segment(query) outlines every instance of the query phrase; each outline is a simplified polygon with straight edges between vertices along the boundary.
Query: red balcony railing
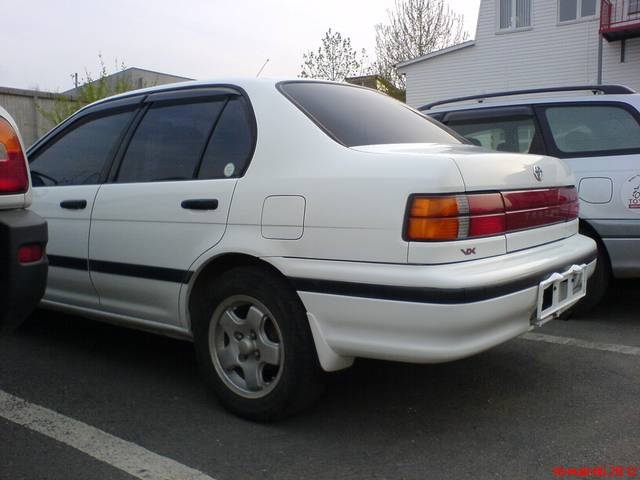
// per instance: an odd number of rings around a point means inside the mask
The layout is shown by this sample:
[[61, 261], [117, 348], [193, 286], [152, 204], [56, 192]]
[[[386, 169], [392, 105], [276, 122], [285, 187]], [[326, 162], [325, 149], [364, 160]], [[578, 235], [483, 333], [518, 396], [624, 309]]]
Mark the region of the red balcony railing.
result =
[[601, 0], [600, 21], [600, 33], [609, 41], [626, 39], [640, 36], [640, 0]]

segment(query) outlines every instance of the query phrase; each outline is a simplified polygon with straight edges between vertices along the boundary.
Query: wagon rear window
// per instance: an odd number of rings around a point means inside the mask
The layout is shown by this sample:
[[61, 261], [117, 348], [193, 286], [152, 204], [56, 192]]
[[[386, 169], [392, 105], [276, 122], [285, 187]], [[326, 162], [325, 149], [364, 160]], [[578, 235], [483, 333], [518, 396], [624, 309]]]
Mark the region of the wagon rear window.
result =
[[281, 91], [300, 109], [331, 137], [348, 147], [379, 144], [416, 143], [436, 143], [457, 144], [462, 143], [454, 134], [444, 129], [402, 103], [376, 91], [352, 86], [317, 82], [290, 82], [280, 84]]

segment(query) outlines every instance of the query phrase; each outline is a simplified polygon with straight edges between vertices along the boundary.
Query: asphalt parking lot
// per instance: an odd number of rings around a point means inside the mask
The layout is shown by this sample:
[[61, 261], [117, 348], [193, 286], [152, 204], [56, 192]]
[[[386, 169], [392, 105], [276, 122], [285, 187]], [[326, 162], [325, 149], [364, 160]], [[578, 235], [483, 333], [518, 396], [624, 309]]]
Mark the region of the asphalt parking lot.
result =
[[[331, 377], [326, 395], [314, 410], [281, 423], [262, 425], [240, 420], [222, 410], [200, 381], [191, 344], [67, 316], [40, 311], [16, 333], [0, 339], [0, 395], [0, 407], [0, 470], [0, 479], [97, 479], [160, 478], [143, 469], [133, 475], [121, 466], [127, 461], [111, 451], [108, 461], [100, 461], [68, 444], [37, 432], [52, 427], [53, 420], [32, 419], [27, 427], [7, 417], [7, 395], [26, 401], [32, 411], [52, 411], [76, 422], [57, 429], [68, 438], [81, 435], [80, 443], [91, 445], [94, 432], [106, 432], [124, 452], [140, 462], [166, 458], [169, 463], [163, 478], [186, 478], [184, 472], [200, 472], [202, 479], [325, 479], [559, 478], [553, 467], [620, 467], [626, 469], [640, 466], [640, 282], [616, 282], [603, 304], [587, 317], [549, 323], [535, 332], [544, 336], [517, 339], [473, 358], [443, 365], [408, 365], [359, 360], [353, 369]], [[76, 425], [88, 425], [91, 430], [77, 430]]]

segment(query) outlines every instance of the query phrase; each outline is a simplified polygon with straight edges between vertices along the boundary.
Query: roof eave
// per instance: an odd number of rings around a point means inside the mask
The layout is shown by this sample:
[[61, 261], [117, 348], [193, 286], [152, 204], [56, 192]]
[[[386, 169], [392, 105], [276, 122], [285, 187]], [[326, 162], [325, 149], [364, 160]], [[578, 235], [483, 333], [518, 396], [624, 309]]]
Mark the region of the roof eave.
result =
[[398, 69], [403, 68], [410, 65], [431, 59], [439, 56], [457, 51], [475, 45], [475, 40], [469, 40], [446, 48], [431, 52], [425, 55], [401, 62], [394, 66]]

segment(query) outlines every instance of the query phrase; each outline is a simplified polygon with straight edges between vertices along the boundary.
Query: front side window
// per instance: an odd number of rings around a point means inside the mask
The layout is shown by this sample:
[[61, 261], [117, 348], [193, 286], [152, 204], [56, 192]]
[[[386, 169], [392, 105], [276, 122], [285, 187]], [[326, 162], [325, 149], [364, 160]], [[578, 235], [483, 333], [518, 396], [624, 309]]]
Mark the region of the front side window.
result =
[[559, 22], [569, 22], [581, 19], [590, 18], [596, 16], [597, 8], [596, 0], [558, 0], [558, 16]]
[[633, 152], [640, 151], [640, 125], [631, 113], [621, 107], [609, 105], [581, 105], [577, 106], [553, 106], [545, 109], [545, 116], [556, 147], [560, 152], [568, 154], [591, 153], [607, 154], [609, 152]]
[[118, 183], [191, 180], [194, 176], [217, 118], [227, 101], [226, 97], [210, 101], [193, 103], [162, 103], [154, 104], [148, 109], [130, 142], [121, 164], [117, 179]]
[[640, 13], [640, 0], [629, 0], [628, 15], [632, 15]]
[[447, 122], [448, 126], [469, 140], [473, 144], [486, 148], [499, 151], [523, 153], [543, 153], [543, 141], [532, 116], [523, 116], [508, 118], [487, 118], [469, 121], [455, 121]]
[[400, 102], [385, 95], [369, 89], [346, 85], [321, 82], [287, 82], [279, 84], [279, 88], [290, 101], [309, 117], [333, 139], [348, 147], [381, 144], [418, 143], [434, 143], [457, 144], [463, 143], [454, 133], [448, 131]]
[[77, 185], [95, 184], [99, 182], [101, 173], [107, 161], [111, 159], [118, 146], [118, 142], [133, 115], [133, 110], [129, 110], [79, 120], [50, 144], [37, 151], [30, 159], [30, 167], [34, 186]]
[[510, 30], [529, 27], [532, 25], [531, 18], [531, 0], [499, 0], [499, 30]]

